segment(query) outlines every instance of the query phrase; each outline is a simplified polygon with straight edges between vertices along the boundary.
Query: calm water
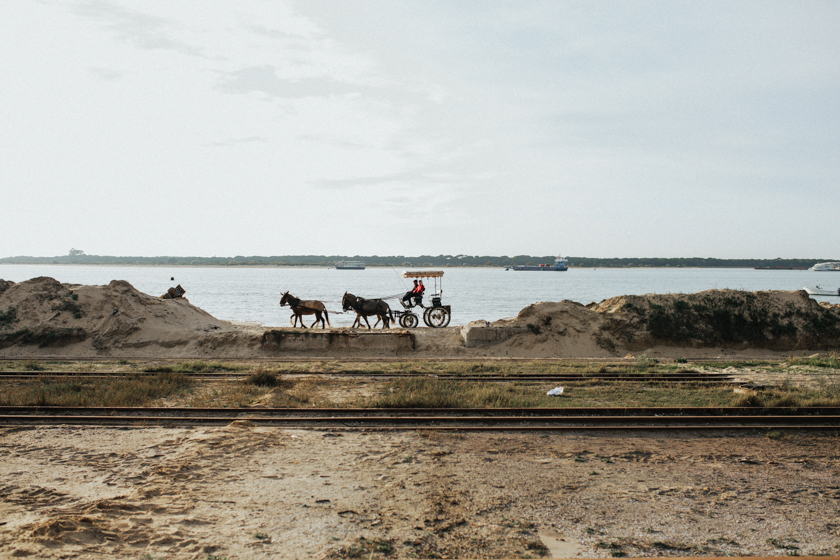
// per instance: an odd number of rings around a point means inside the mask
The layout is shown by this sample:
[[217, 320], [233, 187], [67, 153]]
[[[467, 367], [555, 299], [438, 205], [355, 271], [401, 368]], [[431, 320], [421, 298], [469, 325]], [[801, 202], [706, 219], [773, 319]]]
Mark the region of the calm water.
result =
[[[364, 297], [385, 297], [403, 293], [411, 287], [411, 282], [401, 277], [403, 269], [374, 268], [358, 271], [317, 268], [247, 268], [0, 265], [0, 278], [17, 282], [40, 276], [52, 277], [63, 283], [102, 285], [116, 279], [127, 281], [140, 291], [153, 295], [161, 295], [170, 287], [181, 283], [190, 302], [220, 319], [256, 322], [269, 326], [289, 326], [289, 309], [279, 307], [280, 296], [287, 290], [297, 297], [323, 300], [330, 311], [330, 321], [335, 326], [349, 326], [354, 319], [352, 315], [332, 313], [341, 309], [340, 300], [345, 291]], [[795, 290], [814, 285], [836, 288], [840, 285], [840, 275], [829, 272], [739, 269], [571, 269], [566, 272], [515, 272], [497, 268], [453, 268], [445, 270], [443, 281], [443, 303], [453, 306], [452, 325], [462, 325], [474, 320], [493, 320], [515, 316], [521, 309], [534, 302], [572, 300], [585, 304], [619, 295], [654, 293], [691, 293], [707, 289], [774, 290]], [[435, 285], [430, 278], [426, 283], [428, 296]], [[817, 298], [835, 303], [840, 301], [836, 298]], [[400, 305], [394, 300], [391, 307]]]

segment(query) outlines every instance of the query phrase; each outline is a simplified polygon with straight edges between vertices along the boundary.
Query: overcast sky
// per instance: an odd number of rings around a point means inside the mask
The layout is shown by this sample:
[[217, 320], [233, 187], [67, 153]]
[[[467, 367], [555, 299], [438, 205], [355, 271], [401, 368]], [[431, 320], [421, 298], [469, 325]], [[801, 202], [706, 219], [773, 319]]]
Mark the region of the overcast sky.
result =
[[840, 1], [606, 1], [264, 0], [210, 1], [18, 0], [0, 2], [0, 256], [66, 254], [71, 247], [93, 254], [143, 256], [517, 254], [607, 257], [840, 257]]

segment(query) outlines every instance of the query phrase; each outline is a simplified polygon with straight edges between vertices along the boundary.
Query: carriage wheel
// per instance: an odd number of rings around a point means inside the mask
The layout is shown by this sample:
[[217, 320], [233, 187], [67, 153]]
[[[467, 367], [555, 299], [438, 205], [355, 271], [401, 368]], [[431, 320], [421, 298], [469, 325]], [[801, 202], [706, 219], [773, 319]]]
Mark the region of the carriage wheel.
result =
[[425, 308], [423, 314], [423, 321], [426, 326], [431, 327], [433, 326], [429, 320], [429, 316], [433, 308], [429, 307], [430, 308]]
[[419, 322], [419, 319], [417, 315], [413, 313], [408, 313], [403, 315], [400, 319], [400, 324], [405, 328], [413, 328], [417, 326]]
[[442, 328], [447, 326], [450, 322], [451, 316], [447, 309], [442, 307], [436, 307], [431, 309], [428, 315], [428, 323], [435, 328]]

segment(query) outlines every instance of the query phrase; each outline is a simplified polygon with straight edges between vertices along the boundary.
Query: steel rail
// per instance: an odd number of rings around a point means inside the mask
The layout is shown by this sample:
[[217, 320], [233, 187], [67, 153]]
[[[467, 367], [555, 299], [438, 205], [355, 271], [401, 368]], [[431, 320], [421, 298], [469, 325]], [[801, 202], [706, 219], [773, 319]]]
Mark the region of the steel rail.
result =
[[[395, 363], [416, 362], [439, 363], [555, 363], [562, 364], [593, 363], [609, 365], [624, 365], [636, 363], [637, 358], [609, 358], [585, 357], [573, 358], [551, 357], [527, 357], [493, 356], [430, 357], [402, 356], [385, 357], [307, 356], [259, 357], [237, 358], [198, 356], [185, 356], [174, 358], [164, 357], [160, 358], [137, 356], [82, 356], [69, 358], [59, 355], [41, 355], [36, 358], [40, 361], [46, 361], [55, 363], [108, 362], [123, 360], [140, 363], [176, 363], [188, 361], [224, 360], [231, 362], [274, 363], [338, 362], [345, 363]], [[790, 359], [773, 357], [750, 359], [739, 359], [735, 357], [708, 357], [706, 358], [680, 358], [680, 363], [715, 363], [719, 362], [756, 363], [774, 363], [785, 362]], [[32, 356], [0, 356], [0, 362], [19, 362], [32, 359]], [[654, 357], [662, 364], [678, 363], [672, 358]]]
[[[433, 372], [366, 372], [344, 371], [327, 372], [287, 371], [277, 375], [302, 377], [311, 376], [381, 379], [422, 378], [422, 377], [456, 381], [506, 382], [515, 381], [550, 381], [555, 382], [596, 381], [659, 382], [732, 383], [734, 378], [729, 374], [673, 373], [583, 373], [495, 374], [473, 375], [432, 373]], [[46, 377], [102, 378], [147, 377], [167, 372], [80, 372], [56, 371], [25, 372], [1, 371], [0, 379], [34, 379]], [[254, 373], [232, 372], [184, 372], [178, 374], [197, 379], [209, 379], [246, 378]]]
[[[65, 425], [141, 427], [146, 426], [179, 427], [229, 424], [240, 420], [254, 425], [306, 429], [447, 430], [485, 430], [550, 431], [599, 430], [622, 431], [657, 430], [840, 430], [840, 416], [834, 408], [806, 410], [813, 414], [802, 414], [803, 409], [795, 409], [796, 414], [739, 414], [743, 409], [728, 411], [724, 409], [676, 409], [680, 412], [703, 410], [708, 414], [663, 413], [663, 409], [621, 409], [621, 414], [605, 414], [600, 409], [552, 409], [548, 411], [537, 409], [490, 409], [493, 414], [485, 414], [488, 409], [458, 409], [460, 415], [453, 415], [452, 409], [211, 409], [187, 409], [191, 414], [183, 415], [184, 409], [157, 408], [153, 409], [135, 408], [5, 407], [0, 410], [0, 426], [61, 426]], [[650, 415], [649, 410], [658, 410], [656, 414]], [[597, 410], [597, 415], [585, 414]]]
[[291, 419], [244, 417], [235, 419], [214, 417], [106, 416], [17, 416], [0, 416], [0, 426], [89, 426], [112, 427], [185, 427], [229, 424], [233, 421], [247, 422], [252, 425], [281, 427], [289, 429], [388, 430], [457, 430], [474, 431], [478, 430], [531, 431], [595, 431], [602, 430], [628, 432], [650, 430], [733, 431], [778, 430], [823, 431], [840, 429], [840, 418], [825, 422], [813, 422], [814, 418], [802, 417], [812, 423], [788, 423], [791, 417], [753, 418], [763, 422], [731, 422], [697, 424], [674, 422], [674, 418], [652, 418], [645, 422], [608, 423], [602, 420], [596, 423], [560, 421], [556, 417], [550, 422], [544, 419], [506, 418], [494, 419], [482, 417], [448, 419], [443, 417], [427, 418], [351, 418], [335, 419], [323, 417]]
[[458, 408], [408, 407], [380, 408], [331, 408], [313, 407], [301, 408], [279, 407], [245, 407], [229, 408], [207, 407], [96, 407], [21, 405], [17, 406], [0, 406], [0, 415], [26, 414], [33, 415], [90, 415], [105, 416], [139, 414], [150, 414], [165, 417], [169, 415], [208, 415], [235, 419], [243, 416], [257, 414], [274, 417], [315, 416], [344, 417], [348, 416], [391, 417], [402, 415], [422, 416], [426, 417], [464, 415], [497, 416], [516, 416], [526, 418], [533, 416], [546, 416], [572, 418], [597, 416], [631, 418], [636, 417], [751, 417], [774, 416], [823, 417], [840, 416], [840, 407], [611, 407], [514, 407], [480, 408], [462, 407]]

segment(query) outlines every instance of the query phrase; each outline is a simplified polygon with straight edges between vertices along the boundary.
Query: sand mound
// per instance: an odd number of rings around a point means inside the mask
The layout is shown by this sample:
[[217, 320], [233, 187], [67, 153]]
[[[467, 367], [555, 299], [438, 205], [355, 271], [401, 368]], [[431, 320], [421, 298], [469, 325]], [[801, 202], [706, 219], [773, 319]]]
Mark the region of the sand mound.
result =
[[566, 300], [559, 302], [539, 302], [524, 308], [515, 319], [494, 322], [494, 327], [526, 327], [524, 332], [500, 344], [491, 352], [496, 355], [540, 357], [562, 357], [566, 356], [595, 357], [607, 357], [613, 355], [614, 345], [602, 338], [603, 319], [601, 315], [576, 302]]
[[106, 286], [90, 286], [62, 284], [52, 278], [41, 277], [16, 284], [0, 280], [0, 348], [49, 348], [52, 354], [72, 353], [78, 355], [108, 353], [112, 350], [130, 349], [186, 347], [205, 342], [205, 336], [212, 333], [227, 333], [235, 331], [233, 325], [215, 318], [191, 304], [185, 298], [165, 300], [142, 293], [125, 281], [114, 280]]
[[[139, 292], [127, 282], [114, 280], [105, 287], [62, 284], [52, 278], [40, 277], [17, 284], [0, 279], [0, 352], [7, 357], [55, 356], [60, 357], [93, 357], [246, 358], [278, 356], [353, 358], [367, 356], [413, 358], [470, 356], [539, 358], [552, 357], [594, 358], [617, 357], [653, 349], [653, 355], [696, 357], [722, 354], [718, 350], [702, 355], [702, 349], [724, 349], [757, 356], [774, 352], [840, 350], [840, 305], [818, 304], [804, 292], [711, 290], [693, 294], [619, 296], [586, 306], [570, 301], [535, 303], [523, 309], [516, 318], [496, 322], [484, 332], [494, 336], [479, 347], [466, 345], [468, 335], [460, 328], [375, 331], [347, 329], [273, 329], [239, 327], [215, 318], [181, 298], [165, 300]], [[466, 326], [464, 330], [486, 328], [482, 321]]]
[[831, 350], [840, 348], [840, 305], [819, 304], [803, 291], [773, 291], [749, 292], [730, 290], [709, 290], [693, 294], [619, 296], [585, 306], [568, 301], [556, 303], [538, 303], [523, 309], [515, 319], [499, 322], [501, 326], [527, 327], [530, 334], [522, 334], [505, 343], [509, 349], [528, 347], [537, 355], [587, 355], [595, 357], [606, 354], [619, 355], [623, 353], [662, 345], [695, 348], [765, 349], [775, 351], [808, 350]]

